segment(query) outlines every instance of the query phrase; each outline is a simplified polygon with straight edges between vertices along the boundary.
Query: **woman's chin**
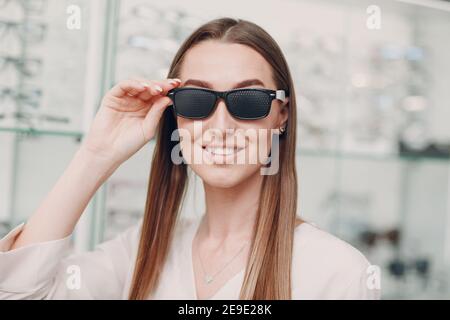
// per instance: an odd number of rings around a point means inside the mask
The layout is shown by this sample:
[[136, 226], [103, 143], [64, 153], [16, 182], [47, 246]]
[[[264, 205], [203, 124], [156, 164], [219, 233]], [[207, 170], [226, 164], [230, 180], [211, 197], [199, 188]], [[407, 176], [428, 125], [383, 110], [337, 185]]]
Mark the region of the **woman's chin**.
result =
[[244, 181], [250, 176], [255, 173], [255, 169], [252, 165], [251, 169], [247, 166], [225, 165], [227, 166], [219, 165], [213, 166], [215, 165], [204, 168], [192, 168], [196, 173], [203, 181], [205, 183], [211, 186], [221, 188], [229, 188], [234, 187], [238, 185]]
[[199, 175], [203, 181], [205, 183], [211, 186], [221, 188], [230, 188], [235, 186], [239, 184], [244, 178], [241, 174], [233, 173], [232, 171], [225, 168], [218, 168], [213, 170], [209, 169], [207, 173], [204, 172]]

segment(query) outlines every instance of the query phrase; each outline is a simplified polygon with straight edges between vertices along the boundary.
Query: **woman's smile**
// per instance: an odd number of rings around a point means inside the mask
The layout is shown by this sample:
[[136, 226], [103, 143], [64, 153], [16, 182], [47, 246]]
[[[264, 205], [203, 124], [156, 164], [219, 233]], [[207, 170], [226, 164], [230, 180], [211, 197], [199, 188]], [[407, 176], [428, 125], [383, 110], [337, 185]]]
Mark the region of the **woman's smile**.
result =
[[235, 164], [237, 156], [241, 154], [246, 148], [241, 146], [225, 145], [212, 145], [208, 145], [202, 146], [203, 154], [207, 157], [208, 163], [223, 164]]

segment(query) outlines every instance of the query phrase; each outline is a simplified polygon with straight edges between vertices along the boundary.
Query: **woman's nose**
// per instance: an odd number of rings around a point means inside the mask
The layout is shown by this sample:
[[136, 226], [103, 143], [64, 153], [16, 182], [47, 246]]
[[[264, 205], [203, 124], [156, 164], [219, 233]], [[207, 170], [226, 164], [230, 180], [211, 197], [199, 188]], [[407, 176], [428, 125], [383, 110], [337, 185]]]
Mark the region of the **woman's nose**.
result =
[[229, 112], [223, 99], [218, 99], [216, 107], [211, 116], [207, 120], [207, 124], [208, 128], [218, 129], [223, 130], [228, 129], [232, 129], [236, 127], [236, 121]]

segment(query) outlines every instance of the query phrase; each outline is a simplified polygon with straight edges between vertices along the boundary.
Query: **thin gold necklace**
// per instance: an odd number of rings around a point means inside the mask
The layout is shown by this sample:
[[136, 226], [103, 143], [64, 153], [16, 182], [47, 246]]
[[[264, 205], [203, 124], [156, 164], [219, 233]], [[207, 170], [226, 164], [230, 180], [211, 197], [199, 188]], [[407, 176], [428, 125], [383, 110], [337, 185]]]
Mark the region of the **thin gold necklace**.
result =
[[207, 273], [206, 272], [201, 259], [199, 249], [197, 251], [198, 259], [199, 259], [203, 274], [203, 279], [206, 284], [210, 284], [220, 272], [221, 272], [238, 256], [242, 251], [248, 243], [248, 241], [245, 241], [245, 242], [241, 249], [233, 256], [231, 260], [228, 261], [225, 265], [212, 275]]

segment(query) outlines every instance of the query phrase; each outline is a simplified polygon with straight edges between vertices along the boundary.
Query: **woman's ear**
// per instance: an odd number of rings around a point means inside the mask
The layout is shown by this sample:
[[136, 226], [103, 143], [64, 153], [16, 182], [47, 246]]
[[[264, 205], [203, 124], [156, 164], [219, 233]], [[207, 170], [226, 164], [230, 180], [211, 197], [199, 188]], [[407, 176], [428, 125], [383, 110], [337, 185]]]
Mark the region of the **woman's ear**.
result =
[[289, 98], [287, 97], [286, 96], [285, 101], [283, 101], [280, 107], [279, 119], [278, 123], [278, 127], [286, 127], [286, 125], [289, 115]]

